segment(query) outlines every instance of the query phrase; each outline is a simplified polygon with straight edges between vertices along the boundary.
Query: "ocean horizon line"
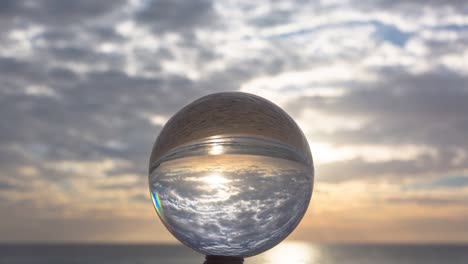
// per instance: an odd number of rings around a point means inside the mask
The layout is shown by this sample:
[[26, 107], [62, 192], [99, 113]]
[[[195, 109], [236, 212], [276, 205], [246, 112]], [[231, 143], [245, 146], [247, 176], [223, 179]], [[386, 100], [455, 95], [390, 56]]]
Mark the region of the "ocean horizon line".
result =
[[[125, 241], [70, 241], [0, 241], [0, 246], [175, 246], [186, 247], [184, 244], [176, 242], [151, 242], [141, 241], [143, 242]], [[468, 246], [468, 241], [318, 241], [296, 240], [288, 240], [279, 244], [286, 244], [295, 243], [315, 245], [358, 245], [380, 245], [384, 246], [399, 245], [397, 246], [406, 245], [428, 246], [433, 245], [438, 246], [453, 245]]]

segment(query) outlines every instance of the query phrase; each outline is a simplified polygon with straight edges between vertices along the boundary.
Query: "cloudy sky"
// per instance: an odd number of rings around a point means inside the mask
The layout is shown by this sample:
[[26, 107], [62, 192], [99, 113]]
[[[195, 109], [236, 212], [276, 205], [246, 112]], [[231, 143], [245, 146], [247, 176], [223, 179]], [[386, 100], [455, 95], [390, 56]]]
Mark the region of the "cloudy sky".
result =
[[285, 109], [299, 124], [309, 140], [316, 166], [316, 182], [311, 206], [302, 222], [290, 238], [313, 241], [406, 241], [441, 242], [468, 241], [468, 6], [464, 0], [421, 0], [403, 1], [377, 0], [267, 1], [166, 1], [134, 0], [124, 1], [2, 0], [0, 6], [0, 241], [77, 241], [176, 242], [157, 218], [149, 198], [147, 168], [152, 144], [165, 121], [184, 105], [201, 96], [219, 91], [244, 91], [265, 97]]

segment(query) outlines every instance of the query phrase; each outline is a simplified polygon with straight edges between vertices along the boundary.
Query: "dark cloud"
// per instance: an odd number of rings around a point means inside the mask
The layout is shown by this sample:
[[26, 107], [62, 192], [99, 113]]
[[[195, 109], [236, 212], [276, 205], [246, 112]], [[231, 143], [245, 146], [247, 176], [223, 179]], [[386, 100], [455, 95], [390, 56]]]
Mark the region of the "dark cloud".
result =
[[9, 183], [5, 182], [0, 182], [0, 191], [2, 190], [6, 190], [15, 188], [15, 186]]
[[145, 24], [156, 33], [174, 32], [185, 33], [191, 32], [198, 28], [207, 27], [214, 27], [217, 23], [217, 16], [211, 1], [207, 0], [184, 1], [180, 0], [173, 1], [167, 0], [150, 0], [145, 3], [135, 15], [136, 20]]
[[[155, 114], [169, 117], [187, 103], [205, 94], [225, 90], [237, 90], [242, 81], [250, 78], [257, 73], [239, 65], [232, 66], [196, 81], [191, 80], [182, 75], [165, 74], [154, 77], [131, 76], [117, 69], [123, 68], [127, 61], [119, 54], [103, 54], [94, 50], [93, 44], [101, 40], [92, 36], [81, 43], [74, 34], [54, 29], [37, 36], [48, 44], [38, 49], [34, 56], [23, 59], [0, 57], [0, 74], [2, 81], [0, 115], [3, 120], [21, 120], [21, 122], [1, 122], [2, 133], [0, 138], [5, 150], [1, 157], [10, 161], [14, 155], [24, 162], [31, 164], [31, 158], [37, 160], [89, 160], [113, 158], [128, 160], [135, 164], [132, 168], [119, 168], [109, 174], [114, 175], [121, 173], [135, 173], [145, 175], [150, 148], [156, 137], [160, 127], [153, 125], [144, 116], [148, 114]], [[134, 54], [143, 68], [154, 73], [161, 72], [160, 61], [173, 59], [171, 50], [163, 47], [155, 51], [138, 49]], [[66, 63], [94, 66], [98, 64], [111, 65], [115, 70], [78, 73], [72, 67], [60, 66]], [[201, 54], [200, 61], [214, 58], [207, 47], [198, 42], [195, 47]], [[29, 94], [27, 88], [32, 85], [44, 87], [50, 94]], [[16, 145], [21, 151], [13, 153], [6, 146]], [[257, 60], [249, 64], [260, 66], [256, 70], [262, 70], [262, 61]], [[57, 66], [40, 63], [43, 61], [53, 61]], [[42, 168], [40, 174], [46, 175], [46, 169]], [[30, 153], [30, 157], [25, 157], [23, 153]]]
[[354, 159], [324, 164], [317, 166], [317, 180], [327, 182], [339, 182], [360, 179], [365, 179], [371, 181], [379, 181], [383, 180], [392, 181], [398, 181], [404, 178], [408, 178], [423, 177], [427, 175], [443, 175], [449, 172], [464, 170], [466, 167], [466, 161], [454, 164], [453, 161], [456, 156], [454, 152], [444, 151], [435, 156], [427, 155], [420, 155], [408, 160], [400, 160], [396, 159], [385, 161], [366, 161], [362, 159]]
[[11, 0], [4, 0], [6, 1], [2, 1], [0, 5], [0, 15], [4, 16], [11, 15], [20, 10], [21, 10], [21, 5], [18, 3], [21, 1]]
[[273, 15], [270, 13], [260, 17], [256, 17], [250, 22], [254, 25], [260, 27], [268, 27], [289, 23], [293, 16], [293, 11], [280, 10], [273, 13], [275, 14]]
[[[41, 73], [38, 72], [39, 68], [35, 65], [32, 65], [25, 60], [8, 57], [0, 57], [0, 75], [5, 78], [2, 78], [2, 81], [5, 81], [5, 79], [10, 79], [14, 81], [16, 80], [21, 81], [25, 78], [30, 79], [36, 80], [40, 77]], [[2, 86], [2, 90], [6, 89]]]
[[137, 194], [130, 197], [131, 202], [132, 201], [134, 201], [148, 204], [151, 199], [150, 196], [150, 194]]
[[[2, 120], [21, 120], [21, 122], [2, 122], [0, 141], [7, 145], [17, 144], [23, 147], [26, 151], [38, 154], [41, 158], [58, 160], [67, 159], [82, 159], [87, 160], [108, 157], [144, 161], [159, 130], [141, 115], [155, 113], [169, 116], [187, 102], [179, 99], [181, 94], [194, 98], [203, 92], [190, 90], [191, 82], [181, 77], [152, 78], [130, 77], [125, 74], [117, 72], [104, 72], [89, 75], [85, 80], [77, 81], [66, 87], [59, 85], [49, 76], [44, 84], [58, 85], [54, 89], [59, 97], [38, 96], [23, 94], [1, 94], [1, 111]], [[56, 71], [55, 77], [62, 78], [68, 71]]]
[[318, 179], [326, 181], [343, 181], [357, 178], [378, 179], [393, 177], [399, 178], [430, 173], [443, 174], [465, 170], [468, 161], [465, 156], [459, 157], [459, 151], [468, 147], [466, 136], [468, 132], [467, 104], [468, 96], [468, 80], [466, 76], [446, 71], [431, 72], [415, 75], [400, 71], [381, 71], [377, 82], [371, 83], [352, 84], [343, 96], [333, 97], [303, 97], [293, 102], [287, 107], [292, 113], [299, 114], [304, 109], [309, 107], [327, 114], [331, 114], [345, 118], [361, 118], [365, 120], [364, 125], [358, 129], [338, 129], [332, 132], [315, 131], [311, 132], [310, 136], [319, 140], [324, 140], [337, 145], [349, 145], [372, 144], [384, 147], [390, 146], [413, 145], [430, 147], [435, 151], [435, 155], [422, 154], [410, 160], [394, 160], [382, 162], [366, 162], [359, 159], [323, 164], [317, 170]]
[[100, 44], [104, 42], [110, 42], [118, 44], [123, 44], [127, 40], [117, 32], [112, 25], [86, 24], [77, 24], [73, 29], [66, 27], [48, 27], [36, 35], [32, 41], [32, 43], [37, 45], [42, 42], [45, 47], [66, 48], [67, 46], [78, 47], [82, 47], [91, 50], [95, 49], [97, 44]]
[[[10, 203], [0, 203], [0, 212], [8, 212], [3, 215], [0, 230], [1, 236], [0, 241], [8, 243], [8, 242], [17, 241], [29, 243], [34, 242], [42, 243], [45, 241], [55, 241], [57, 242], [72, 241], [104, 242], [113, 240], [117, 237], [123, 242], [128, 242], [126, 235], [124, 230], [131, 230], [132, 233], [137, 232], [141, 234], [148, 233], [148, 229], [154, 232], [167, 232], [163, 228], [156, 225], [155, 219], [142, 219], [141, 217], [127, 218], [116, 218], [114, 212], [106, 210], [91, 210], [83, 217], [64, 217], [63, 214], [67, 208], [56, 208], [55, 216], [51, 216], [44, 213], [44, 208], [35, 204], [29, 200], [24, 202]], [[105, 228], [108, 235], [95, 236]], [[151, 210], [150, 204], [147, 211]]]
[[332, 139], [336, 144], [358, 144], [362, 143], [391, 144], [420, 144], [442, 146], [465, 146], [468, 142], [464, 139], [468, 131], [468, 119], [466, 115], [468, 108], [466, 101], [468, 97], [468, 77], [446, 71], [432, 72], [414, 75], [399, 71], [385, 71], [380, 74], [377, 82], [370, 84], [357, 84], [349, 89], [345, 95], [336, 98], [316, 97], [303, 97], [292, 103], [288, 108], [295, 113], [299, 113], [305, 107], [312, 107], [317, 110], [345, 117], [363, 117], [368, 120], [363, 128], [356, 130], [340, 130], [324, 135], [319, 133], [315, 136]]
[[441, 178], [437, 178], [431, 181], [416, 182], [408, 186], [409, 189], [422, 190], [428, 189], [429, 190], [433, 190], [443, 188], [463, 188], [467, 186], [468, 186], [468, 177], [464, 176], [446, 176]]
[[[117, 183], [102, 185], [97, 185], [96, 188], [103, 191], [113, 191], [118, 190], [123, 191], [127, 190], [127, 192], [130, 188], [135, 187], [135, 183], [134, 182], [130, 182], [128, 183]], [[144, 197], [140, 197], [143, 195], [135, 195], [135, 200], [141, 199], [142, 201]], [[144, 199], [144, 200], [148, 201], [149, 196], [145, 196]], [[140, 186], [143, 187], [145, 186]]]
[[92, 19], [111, 12], [115, 8], [124, 3], [124, 0], [114, 1], [97, 1], [89, 0], [79, 1], [43, 0], [36, 1], [20, 0], [16, 1], [12, 0], [5, 0], [0, 5], [0, 13], [1, 17], [18, 18], [28, 21], [49, 25], [60, 25], [83, 22], [88, 19]]
[[437, 197], [429, 196], [425, 195], [427, 196], [406, 197], [392, 198], [385, 200], [388, 202], [398, 204], [416, 204], [426, 206], [447, 206], [451, 205], [464, 206], [466, 205], [468, 201], [467, 200], [452, 198]]
[[[20, 59], [12, 58], [0, 58], [0, 73], [2, 86], [0, 90], [1, 118], [0, 126], [1, 132], [0, 141], [2, 151], [1, 159], [7, 161], [17, 158], [26, 163], [31, 162], [25, 153], [40, 160], [90, 160], [102, 158], [116, 158], [132, 160], [139, 163], [143, 169], [150, 146], [155, 138], [159, 128], [152, 125], [143, 115], [154, 113], [169, 115], [189, 100], [180, 99], [182, 94], [187, 95], [193, 99], [203, 94], [203, 91], [191, 90], [192, 81], [180, 76], [169, 76], [154, 78], [132, 77], [122, 72], [113, 71], [80, 74], [68, 68], [44, 65], [38, 60], [46, 60], [88, 64], [109, 63], [115, 62], [116, 58], [109, 58], [102, 54], [97, 54], [91, 49], [86, 49], [82, 46], [76, 47], [71, 46], [62, 48], [50, 47], [44, 48], [37, 58]], [[32, 94], [27, 90], [32, 86], [39, 86], [39, 90]], [[51, 94], [41, 94], [41, 89]], [[13, 151], [11, 146], [21, 151]]]
[[89, 49], [82, 46], [74, 46], [70, 46], [60, 47], [48, 47], [44, 52], [50, 53], [50, 57], [54, 59], [59, 61], [77, 63], [98, 64], [102, 64], [104, 63], [113, 65], [116, 68], [120, 68], [124, 67], [125, 63], [125, 59], [122, 54], [114, 53], [100, 53]]
[[414, 10], [419, 9], [426, 7], [432, 8], [437, 6], [438, 7], [452, 7], [456, 9], [462, 8], [467, 6], [467, 2], [463, 0], [450, 0], [446, 1], [430, 0], [415, 0], [405, 1], [379, 0], [375, 1], [369, 0], [363, 1], [355, 1], [355, 5], [359, 6], [374, 9], [392, 9], [401, 10], [410, 9]]
[[442, 236], [449, 234], [453, 235], [456, 238], [461, 239], [467, 236], [468, 224], [465, 220], [466, 218], [466, 214], [461, 214], [458, 217], [450, 216], [421, 217], [417, 218], [409, 219], [403, 223], [407, 227], [421, 235], [426, 234], [430, 234], [431, 231], [434, 234], [432, 240], [438, 240]]
[[[244, 13], [251, 14], [257, 11], [257, 15], [251, 15], [252, 18], [248, 21], [250, 24], [260, 28], [267, 27], [274, 27], [278, 25], [286, 24], [294, 20], [294, 16], [297, 12], [292, 5], [290, 6], [285, 6], [284, 3], [272, 1], [266, 1], [263, 5], [253, 4], [248, 4], [244, 3], [243, 10]], [[309, 6], [314, 6], [314, 8], [319, 8], [320, 5], [312, 2], [303, 3], [299, 3], [302, 7]], [[258, 9], [263, 9], [263, 12], [258, 13]]]

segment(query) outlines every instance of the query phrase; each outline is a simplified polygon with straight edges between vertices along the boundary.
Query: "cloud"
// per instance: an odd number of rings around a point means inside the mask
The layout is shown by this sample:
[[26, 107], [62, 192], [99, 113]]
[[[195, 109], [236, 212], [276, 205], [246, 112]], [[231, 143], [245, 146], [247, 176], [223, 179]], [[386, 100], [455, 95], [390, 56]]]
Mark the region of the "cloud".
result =
[[463, 135], [467, 133], [465, 114], [468, 110], [465, 103], [468, 98], [468, 91], [466, 87], [468, 80], [465, 76], [449, 72], [431, 72], [414, 75], [399, 71], [382, 71], [377, 82], [353, 84], [343, 96], [329, 97], [302, 97], [291, 103], [288, 109], [295, 113], [303, 111], [305, 106], [312, 106], [319, 111], [340, 116], [361, 117], [367, 120], [365, 125], [356, 130], [340, 130], [325, 136], [331, 138], [337, 143], [358, 143], [371, 142], [379, 144], [393, 144], [414, 143], [444, 147], [451, 147], [458, 146], [463, 140]]
[[110, 2], [86, 0], [77, 2], [73, 1], [45, 0], [35, 1], [19, 0], [21, 1], [6, 0], [8, 1], [2, 1], [0, 8], [0, 13], [3, 17], [7, 17], [11, 19], [18, 17], [26, 21], [40, 23], [49, 26], [68, 25], [72, 23], [78, 23], [82, 22], [86, 19], [93, 19], [111, 12], [116, 7], [124, 3], [124, 1], [114, 1]]
[[[310, 128], [308, 135], [318, 141], [331, 142], [336, 146], [335, 152], [346, 146], [357, 151], [361, 145], [379, 146], [387, 149], [395, 147], [396, 153], [392, 160], [378, 162], [366, 161], [357, 155], [346, 160], [319, 165], [318, 179], [338, 181], [360, 178], [376, 179], [394, 177], [413, 177], [437, 173], [445, 174], [449, 172], [457, 173], [466, 169], [465, 136], [468, 132], [466, 113], [468, 109], [465, 102], [468, 98], [467, 79], [465, 75], [444, 71], [430, 71], [423, 74], [411, 74], [398, 70], [378, 70], [378, 78], [373, 82], [347, 84], [347, 88], [341, 96], [320, 96], [301, 97], [288, 103], [286, 108], [302, 120], [308, 117], [307, 109], [312, 109], [318, 113], [326, 115], [321, 122], [334, 122], [334, 117], [339, 117], [337, 125], [326, 130], [319, 124]], [[398, 145], [401, 149], [408, 144], [423, 147], [428, 150], [413, 155], [411, 159], [398, 159]], [[347, 127], [344, 122], [356, 119], [361, 121]], [[375, 154], [380, 154], [377, 148]]]
[[0, 190], [6, 190], [14, 188], [14, 186], [13, 185], [6, 182], [0, 182]]
[[139, 8], [135, 14], [135, 19], [141, 22], [151, 28], [153, 32], [158, 33], [174, 32], [185, 33], [189, 33], [200, 27], [212, 27], [217, 25], [217, 16], [211, 1], [202, 0], [190, 1], [189, 2], [177, 0], [178, 1], [160, 0], [150, 0], [145, 3]]
[[436, 6], [447, 6], [459, 8], [459, 7], [463, 7], [467, 5], [465, 1], [461, 0], [455, 0], [443, 1], [443, 2], [435, 0], [424, 1], [424, 0], [399, 1], [384, 0], [381, 0], [377, 1], [363, 1], [370, 6], [373, 6], [381, 8], [389, 8], [387, 7], [394, 8], [399, 8], [407, 6], [417, 7], [421, 8], [421, 6], [433, 7]]
[[454, 172], [466, 170], [465, 164], [454, 164], [451, 162], [452, 156], [443, 154], [435, 156], [421, 155], [409, 160], [401, 160], [395, 159], [386, 161], [374, 162], [365, 161], [361, 159], [353, 159], [342, 161], [338, 161], [325, 164], [319, 165], [317, 169], [317, 180], [328, 182], [334, 182], [349, 181], [357, 179], [365, 179], [378, 181], [383, 180], [391, 181], [400, 180], [406, 178], [417, 178], [434, 176], [434, 174], [444, 174], [448, 172]]
[[445, 206], [462, 205], [466, 204], [466, 200], [450, 198], [438, 198], [427, 196], [425, 197], [412, 197], [396, 198], [388, 199], [387, 202], [401, 204], [416, 204], [424, 206]]
[[[318, 185], [331, 187], [317, 196], [323, 205], [321, 217], [335, 224], [325, 230], [340, 230], [339, 225], [356, 214], [345, 209], [354, 202], [325, 195], [335, 188], [344, 193], [352, 193], [357, 204], [366, 204], [359, 215], [371, 215], [372, 204], [384, 204], [392, 216], [392, 207], [410, 220], [420, 221], [418, 210], [405, 211], [408, 205], [386, 195], [390, 191], [427, 210], [432, 204], [416, 201], [428, 197], [439, 201], [438, 211], [426, 216], [435, 218], [446, 213], [442, 209], [463, 206], [459, 201], [464, 189], [463, 179], [447, 175], [466, 175], [468, 121], [466, 117], [468, 93], [466, 4], [462, 1], [325, 1], [310, 3], [302, 1], [249, 2], [177, 1], [12, 1], [0, 2], [0, 178], [1, 216], [27, 208], [31, 214], [16, 213], [0, 225], [0, 237], [11, 239], [86, 239], [94, 235], [119, 240], [132, 236], [132, 232], [120, 233], [115, 231], [121, 223], [130, 230], [130, 220], [141, 216], [145, 225], [155, 216], [147, 202], [147, 169], [150, 150], [164, 122], [183, 106], [197, 98], [212, 92], [241, 90], [264, 96], [287, 110], [306, 133], [314, 155], [323, 157], [316, 164]], [[53, 228], [60, 224], [78, 223], [84, 235], [64, 230], [61, 237]], [[412, 233], [397, 219], [392, 227], [401, 231], [399, 237]], [[40, 232], [27, 225], [32, 221], [48, 225]], [[147, 231], [142, 226], [138, 236], [151, 241]], [[111, 215], [115, 221], [108, 229], [101, 228]], [[383, 183], [391, 185], [390, 190], [376, 186]], [[305, 221], [308, 226], [314, 218], [309, 216]], [[428, 196], [428, 192], [434, 192], [441, 197]], [[170, 240], [167, 231], [161, 239]], [[380, 194], [372, 193], [371, 188], [379, 190]], [[161, 224], [155, 229], [165, 232]], [[453, 197], [444, 192], [453, 191]]]
[[413, 184], [410, 185], [409, 188], [420, 189], [429, 189], [429, 190], [433, 189], [450, 188], [448, 189], [456, 188], [454, 189], [461, 188], [465, 188], [468, 184], [468, 177], [464, 176], [445, 176], [445, 177], [433, 179], [432, 181], [421, 182], [417, 182]]

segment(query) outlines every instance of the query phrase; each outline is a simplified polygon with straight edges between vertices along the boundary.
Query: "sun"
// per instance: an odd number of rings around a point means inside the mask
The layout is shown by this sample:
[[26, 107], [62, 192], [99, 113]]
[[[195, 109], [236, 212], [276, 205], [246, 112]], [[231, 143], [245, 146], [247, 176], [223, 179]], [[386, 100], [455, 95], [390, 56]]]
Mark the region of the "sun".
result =
[[220, 186], [228, 183], [230, 182], [232, 182], [221, 175], [222, 174], [217, 173], [213, 173], [209, 175], [202, 178], [200, 179], [204, 182], [213, 187]]
[[218, 155], [222, 154], [224, 150], [223, 151], [223, 146], [220, 144], [215, 144], [217, 143], [213, 144], [210, 148], [208, 152], [211, 155]]

